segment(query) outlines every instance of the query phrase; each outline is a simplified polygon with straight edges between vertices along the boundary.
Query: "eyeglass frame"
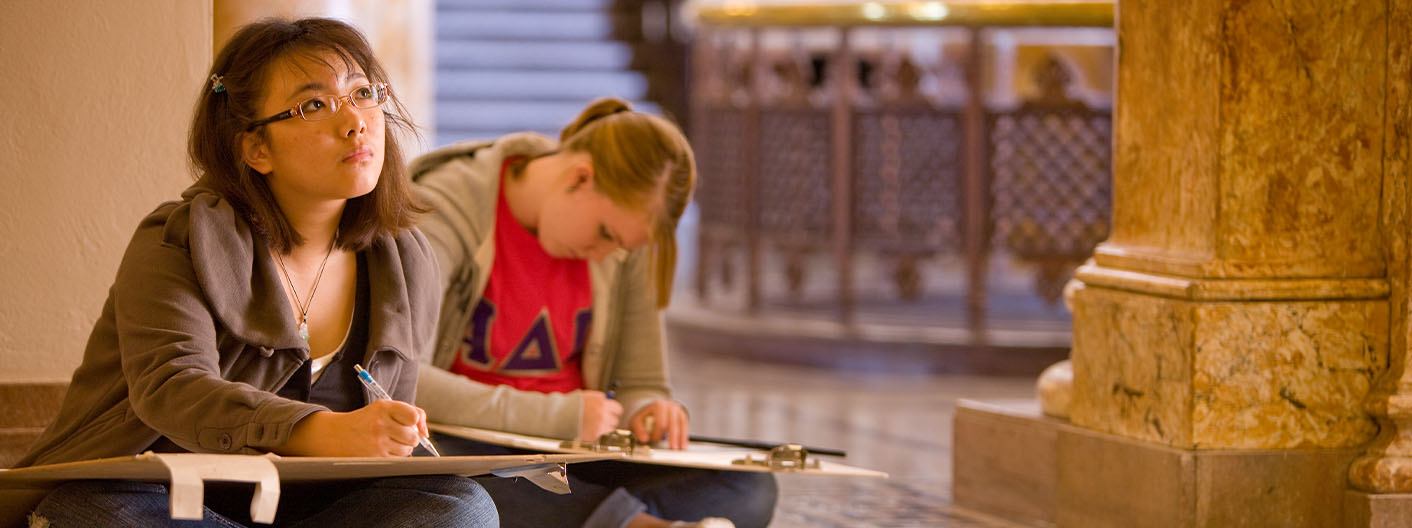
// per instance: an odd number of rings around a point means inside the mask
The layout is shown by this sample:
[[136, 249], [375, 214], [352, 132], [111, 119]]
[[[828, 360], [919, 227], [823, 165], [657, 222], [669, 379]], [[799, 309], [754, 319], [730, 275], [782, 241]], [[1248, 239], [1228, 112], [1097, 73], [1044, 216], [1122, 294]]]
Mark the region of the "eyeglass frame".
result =
[[333, 96], [334, 107], [328, 117], [319, 119], [311, 120], [306, 117], [301, 109], [304, 104], [311, 100], [330, 96], [315, 96], [301, 100], [289, 109], [269, 117], [255, 121], [248, 125], [245, 130], [249, 131], [264, 125], [298, 117], [306, 121], [315, 122], [333, 117], [346, 104], [357, 108], [364, 109], [353, 103], [353, 93], [368, 86], [383, 89], [388, 96], [376, 105], [368, 108], [376, 108], [381, 106], [391, 99], [391, 91], [389, 83], [383, 82], [377, 82], [358, 85], [352, 88], [348, 94]]

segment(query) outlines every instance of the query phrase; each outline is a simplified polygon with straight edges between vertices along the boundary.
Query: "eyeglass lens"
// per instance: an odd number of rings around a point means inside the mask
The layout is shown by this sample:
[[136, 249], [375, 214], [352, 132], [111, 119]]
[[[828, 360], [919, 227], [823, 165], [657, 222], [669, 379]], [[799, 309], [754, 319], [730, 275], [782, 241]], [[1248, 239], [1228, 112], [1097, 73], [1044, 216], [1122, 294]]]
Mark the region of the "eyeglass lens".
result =
[[336, 114], [344, 99], [355, 107], [365, 109], [373, 108], [382, 105], [388, 98], [388, 87], [383, 82], [356, 87], [347, 96], [338, 96], [328, 95], [312, 97], [300, 103], [297, 108], [300, 115], [306, 121], [316, 121], [329, 118]]

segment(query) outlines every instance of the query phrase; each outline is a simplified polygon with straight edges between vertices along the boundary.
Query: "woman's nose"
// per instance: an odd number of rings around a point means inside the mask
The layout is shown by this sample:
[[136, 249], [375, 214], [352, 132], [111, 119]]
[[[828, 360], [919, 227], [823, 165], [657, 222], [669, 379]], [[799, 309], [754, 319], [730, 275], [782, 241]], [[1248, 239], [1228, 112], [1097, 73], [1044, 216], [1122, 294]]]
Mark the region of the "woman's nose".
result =
[[596, 244], [588, 251], [589, 261], [598, 261], [610, 254], [615, 248], [614, 244], [601, 242]]
[[342, 120], [341, 124], [345, 136], [352, 138], [367, 132], [367, 118], [361, 110], [355, 106], [344, 101], [335, 112], [341, 113], [346, 111], [349, 117]]

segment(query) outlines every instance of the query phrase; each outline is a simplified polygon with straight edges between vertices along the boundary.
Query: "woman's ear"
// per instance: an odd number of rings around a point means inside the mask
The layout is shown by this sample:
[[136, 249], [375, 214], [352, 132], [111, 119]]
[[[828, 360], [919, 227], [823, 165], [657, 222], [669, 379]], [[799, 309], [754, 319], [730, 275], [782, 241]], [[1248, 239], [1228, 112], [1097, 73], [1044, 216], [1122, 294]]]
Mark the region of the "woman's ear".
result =
[[574, 162], [570, 169], [570, 176], [571, 180], [570, 191], [575, 191], [581, 189], [594, 190], [594, 172], [591, 160], [582, 160]]
[[244, 132], [240, 136], [242, 157], [243, 161], [254, 170], [262, 174], [267, 175], [273, 171], [268, 146], [260, 134], [252, 132]]

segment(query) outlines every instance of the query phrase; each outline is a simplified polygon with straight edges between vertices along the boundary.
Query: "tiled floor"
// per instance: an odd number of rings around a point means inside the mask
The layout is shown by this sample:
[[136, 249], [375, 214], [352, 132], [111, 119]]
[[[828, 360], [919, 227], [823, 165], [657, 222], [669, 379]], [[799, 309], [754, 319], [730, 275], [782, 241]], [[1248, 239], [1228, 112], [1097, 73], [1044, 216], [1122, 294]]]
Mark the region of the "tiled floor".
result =
[[706, 435], [799, 443], [844, 449], [849, 456], [841, 462], [889, 473], [889, 479], [781, 475], [781, 497], [772, 528], [890, 527], [1006, 527], [1015, 525], [954, 506], [951, 502], [951, 430], [956, 398], [1007, 398], [1032, 396], [1034, 379], [843, 372], [806, 367], [756, 363], [714, 355], [708, 350], [691, 350], [689, 344], [677, 343], [671, 365], [677, 395], [691, 411], [693, 432]]

